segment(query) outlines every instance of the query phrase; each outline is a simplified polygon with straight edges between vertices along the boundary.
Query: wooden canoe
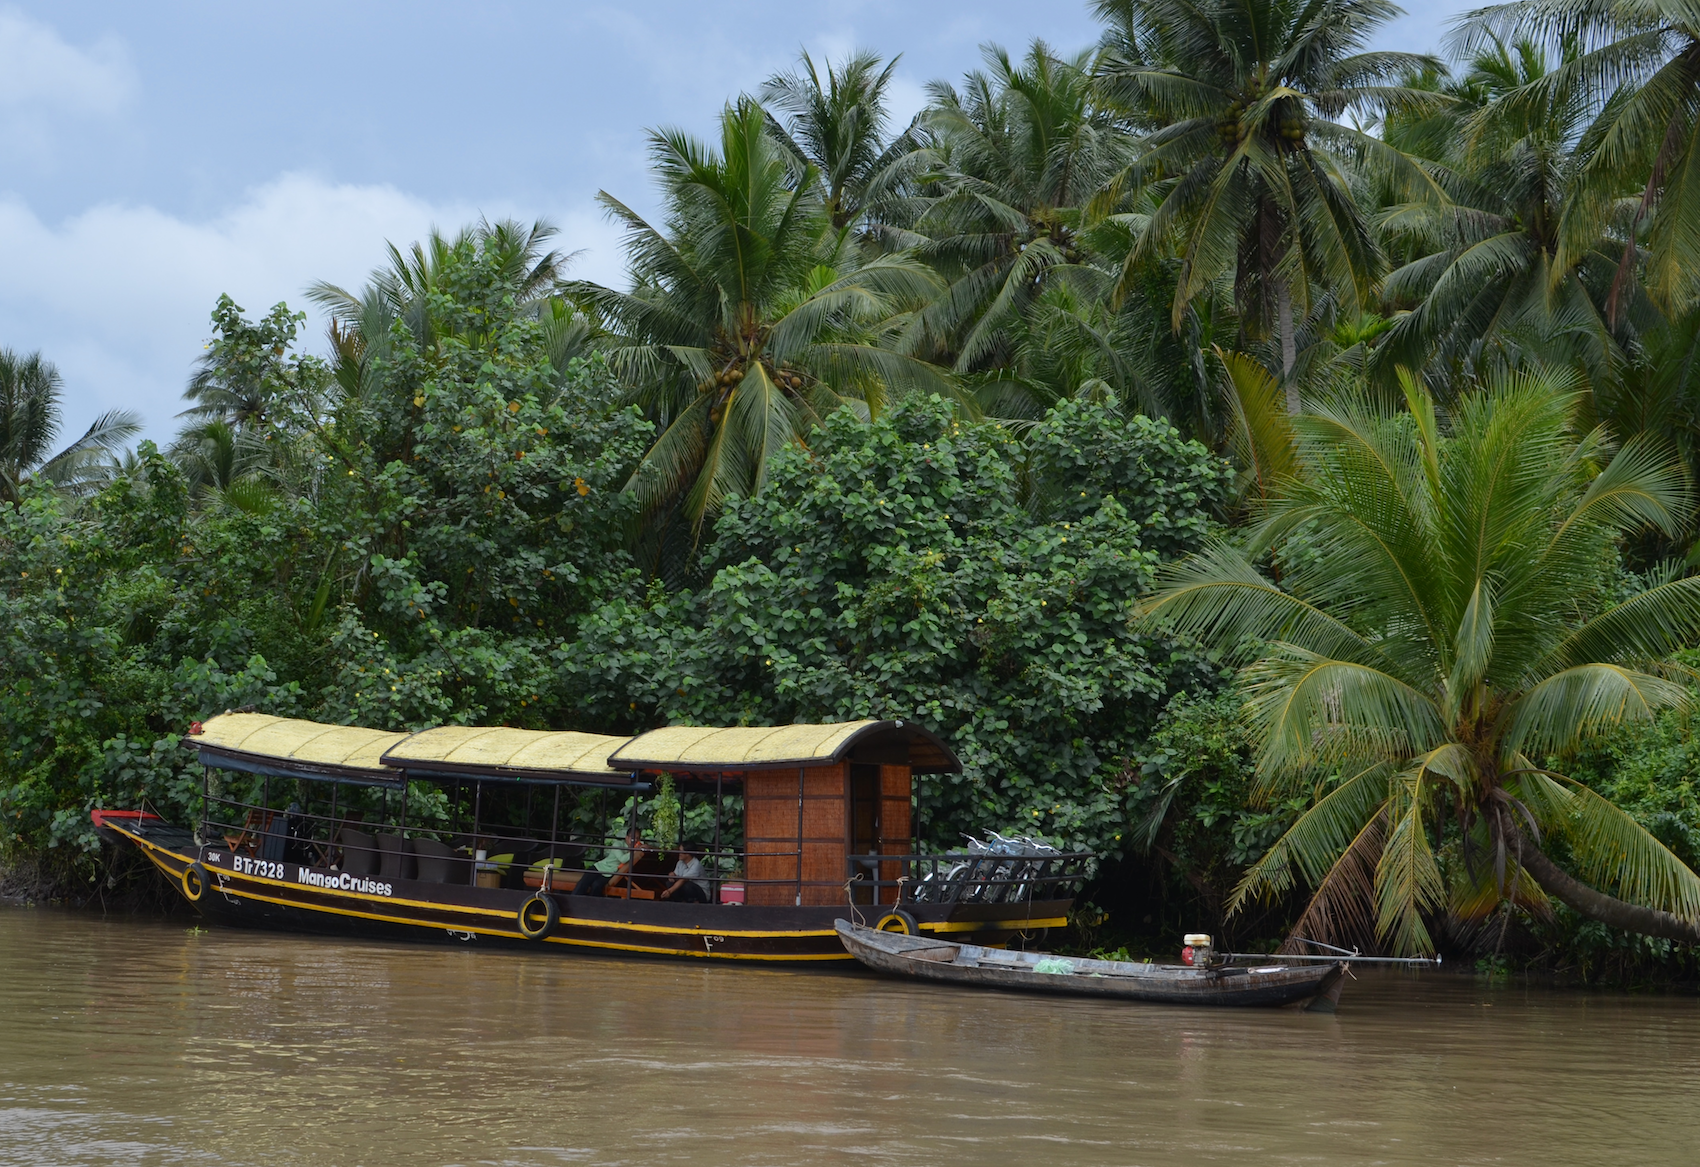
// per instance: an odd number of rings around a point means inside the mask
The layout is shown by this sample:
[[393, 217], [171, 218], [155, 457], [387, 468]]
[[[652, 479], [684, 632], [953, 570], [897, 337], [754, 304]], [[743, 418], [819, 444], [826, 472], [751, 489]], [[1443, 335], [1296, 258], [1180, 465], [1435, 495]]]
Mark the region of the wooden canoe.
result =
[[[834, 925], [846, 949], [861, 963], [881, 972], [956, 985], [1199, 1006], [1296, 1007], [1315, 1012], [1334, 1012], [1346, 972], [1345, 964], [1282, 965], [1275, 956], [1265, 965], [1200, 968], [1068, 957], [955, 943], [936, 937], [884, 932], [839, 919]], [[1042, 960], [1054, 971], [1035, 971]]]

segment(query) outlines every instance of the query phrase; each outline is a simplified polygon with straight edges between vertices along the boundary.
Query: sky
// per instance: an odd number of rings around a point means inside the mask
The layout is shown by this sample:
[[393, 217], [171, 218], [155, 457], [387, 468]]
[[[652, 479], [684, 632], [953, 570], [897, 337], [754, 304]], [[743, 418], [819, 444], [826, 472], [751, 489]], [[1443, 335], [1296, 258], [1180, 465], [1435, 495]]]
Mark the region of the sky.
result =
[[[605, 189], [644, 214], [655, 208], [645, 169], [645, 130], [669, 125], [706, 135], [724, 102], [794, 63], [800, 49], [836, 58], [857, 47], [901, 56], [892, 97], [899, 122], [921, 108], [927, 80], [955, 80], [977, 64], [987, 41], [1019, 51], [1037, 35], [1064, 52], [1087, 48], [1098, 34], [1085, 2], [840, 0], [830, 5], [768, 0], [415, 3], [77, 3], [0, 4], [0, 346], [45, 355], [65, 377], [65, 442], [105, 409], [128, 408], [143, 416], [146, 436], [163, 443], [175, 432], [183, 385], [209, 334], [209, 312], [224, 292], [255, 317], [280, 300], [309, 313], [307, 348], [321, 351], [323, 325], [302, 293], [318, 279], [356, 288], [383, 258], [386, 241], [405, 246], [435, 227], [449, 233], [481, 216], [550, 220], [563, 250], [578, 252], [573, 274], [614, 284], [624, 279], [617, 232], [593, 201]], [[1377, 48], [1437, 50], [1451, 18], [1475, 3], [1437, 0], [1387, 26]]]

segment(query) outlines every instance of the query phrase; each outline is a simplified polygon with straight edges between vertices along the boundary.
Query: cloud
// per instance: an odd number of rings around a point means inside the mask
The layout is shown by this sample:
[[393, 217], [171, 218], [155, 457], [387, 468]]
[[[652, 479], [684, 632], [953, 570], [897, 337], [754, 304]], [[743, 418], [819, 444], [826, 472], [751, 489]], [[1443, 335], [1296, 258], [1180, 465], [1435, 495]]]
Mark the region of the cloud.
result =
[[[183, 386], [209, 332], [208, 315], [219, 294], [228, 293], [253, 317], [281, 300], [309, 313], [307, 342], [315, 350], [322, 348], [323, 323], [302, 292], [320, 278], [356, 288], [383, 259], [386, 240], [406, 245], [435, 227], [449, 233], [481, 216], [535, 218], [508, 206], [430, 203], [391, 186], [334, 184], [310, 175], [286, 174], [248, 192], [238, 204], [207, 220], [192, 221], [149, 206], [101, 205], [54, 225], [45, 222], [17, 196], [0, 196], [0, 253], [7, 257], [5, 281], [0, 281], [0, 343], [26, 352], [39, 349], [59, 366], [67, 386], [65, 433], [79, 432], [101, 409], [126, 408], [143, 413], [149, 437], [160, 441], [173, 434]], [[563, 230], [557, 242], [563, 250], [586, 252], [574, 265], [575, 275], [616, 282], [622, 273], [617, 231], [589, 207], [546, 216]]]
[[135, 73], [123, 44], [109, 36], [82, 50], [64, 41], [53, 28], [35, 21], [14, 8], [0, 9], [0, 109], [12, 113], [21, 109], [44, 109], [97, 116], [114, 114], [127, 104], [137, 89]]

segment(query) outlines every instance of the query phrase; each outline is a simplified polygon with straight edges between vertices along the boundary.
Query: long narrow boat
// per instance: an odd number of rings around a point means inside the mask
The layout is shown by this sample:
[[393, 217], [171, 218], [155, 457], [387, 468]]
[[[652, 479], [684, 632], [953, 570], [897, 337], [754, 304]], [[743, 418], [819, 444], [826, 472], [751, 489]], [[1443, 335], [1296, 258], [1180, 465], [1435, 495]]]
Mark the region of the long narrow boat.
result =
[[973, 987], [1113, 998], [1144, 1002], [1206, 1006], [1300, 1007], [1315, 1012], [1334, 1012], [1347, 968], [1344, 964], [1282, 965], [1274, 957], [1269, 965], [1252, 967], [1222, 966], [1206, 968], [1062, 957], [1040, 952], [1017, 951], [949, 941], [944, 938], [884, 931], [840, 919], [835, 927], [846, 950], [860, 962], [877, 971], [933, 982]]
[[[1035, 858], [915, 853], [913, 774], [960, 771], [959, 761], [935, 734], [898, 720], [770, 727], [668, 727], [630, 738], [494, 727], [443, 726], [408, 734], [229, 711], [194, 727], [185, 741], [205, 767], [199, 821], [178, 825], [141, 810], [98, 809], [91, 815], [103, 838], [135, 847], [213, 924], [382, 939], [727, 960], [851, 963], [832, 926], [849, 909], [904, 917], [926, 934], [970, 935], [992, 946], [1062, 926], [1088, 855], [1051, 853]], [[648, 856], [626, 876], [603, 882], [627, 830], [654, 824], [631, 819], [666, 777], [713, 827], [686, 848], [703, 866], [694, 903], [667, 899], [674, 856]]]

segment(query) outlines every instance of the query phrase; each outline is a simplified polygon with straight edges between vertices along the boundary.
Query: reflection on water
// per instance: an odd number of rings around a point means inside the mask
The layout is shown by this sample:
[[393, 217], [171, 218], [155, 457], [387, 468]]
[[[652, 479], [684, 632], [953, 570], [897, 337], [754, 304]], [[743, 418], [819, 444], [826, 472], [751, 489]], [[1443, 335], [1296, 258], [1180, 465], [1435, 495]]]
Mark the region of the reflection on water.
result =
[[1444, 974], [1371, 973], [1348, 985], [1337, 1017], [1274, 1012], [1211, 1012], [929, 989], [867, 976], [362, 944], [18, 909], [0, 911], [0, 1162], [39, 1164], [716, 1164], [893, 1163], [1172, 1164], [1571, 1164], [1700, 1162], [1700, 1002], [1684, 997], [1624, 997], [1490, 986]]

